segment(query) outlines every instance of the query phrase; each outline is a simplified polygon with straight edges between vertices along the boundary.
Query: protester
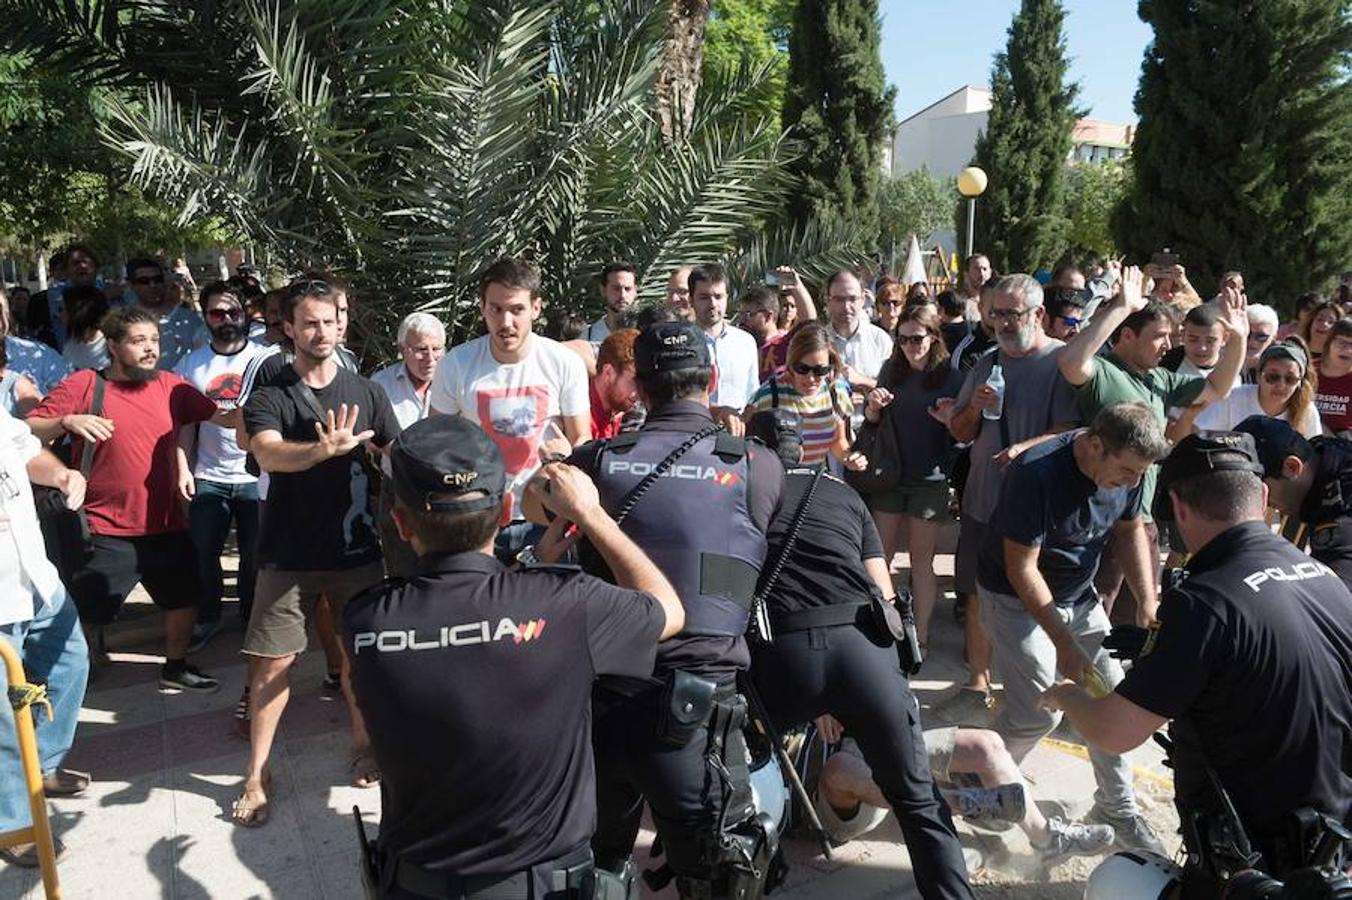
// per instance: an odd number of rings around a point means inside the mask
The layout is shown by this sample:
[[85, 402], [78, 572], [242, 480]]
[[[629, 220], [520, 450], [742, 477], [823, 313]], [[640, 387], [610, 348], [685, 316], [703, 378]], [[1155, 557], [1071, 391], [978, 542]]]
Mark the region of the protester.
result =
[[966, 303], [954, 290], [946, 290], [939, 293], [936, 300], [942, 320], [941, 329], [945, 346], [951, 357], [960, 345], [972, 332], [972, 323], [966, 318]]
[[600, 290], [605, 306], [605, 312], [602, 318], [590, 324], [585, 331], [585, 339], [595, 348], [610, 334], [622, 327], [627, 327], [624, 322], [632, 312], [637, 299], [636, 269], [632, 264], [625, 262], [612, 262], [604, 267], [600, 276]]
[[990, 315], [991, 306], [994, 296], [994, 281], [990, 281], [981, 289], [977, 308], [978, 318], [966, 337], [952, 350], [951, 365], [955, 371], [969, 372], [987, 352], [997, 345], [996, 332], [998, 324]]
[[725, 318], [729, 294], [726, 274], [720, 265], [704, 265], [692, 270], [689, 280], [690, 298], [696, 322], [704, 332], [716, 374], [716, 383], [710, 391], [710, 407], [716, 420], [722, 423], [734, 434], [740, 434], [744, 428], [740, 415], [760, 383], [758, 353], [754, 338], [740, 328], [731, 327]]
[[690, 300], [689, 277], [694, 268], [690, 266], [681, 266], [671, 271], [664, 295], [664, 303], [665, 307], [675, 313], [678, 317], [687, 321], [694, 321], [694, 313]]
[[1318, 379], [1314, 403], [1324, 427], [1333, 435], [1342, 435], [1352, 429], [1352, 318], [1342, 318], [1334, 325], [1327, 340], [1327, 351], [1318, 362]]
[[1258, 383], [1238, 385], [1226, 397], [1207, 406], [1195, 419], [1194, 425], [1198, 430], [1230, 431], [1251, 415], [1261, 415], [1284, 419], [1307, 438], [1322, 434], [1322, 425], [1314, 401], [1318, 378], [1298, 337], [1289, 341], [1271, 345], [1260, 357]]
[[931, 291], [927, 282], [921, 281], [917, 281], [905, 289], [905, 299], [906, 305], [910, 305], [923, 304], [932, 301]]
[[239, 447], [236, 437], [239, 391], [248, 363], [266, 349], [246, 339], [244, 304], [227, 283], [218, 280], [203, 287], [200, 304], [212, 338], [208, 344], [189, 353], [174, 367], [174, 373], [188, 382], [229, 413], [229, 417], [184, 428], [179, 437], [192, 465], [192, 476], [182, 481], [189, 504], [189, 523], [204, 587], [189, 652], [203, 646], [221, 630], [224, 581], [221, 560], [232, 521], [236, 530], [239, 564], [236, 580], [240, 623], [247, 625], [252, 606], [257, 570], [257, 546], [259, 522], [258, 478], [246, 468], [246, 453]]
[[979, 252], [968, 256], [963, 263], [963, 281], [957, 293], [965, 303], [967, 319], [972, 322], [982, 321], [979, 306], [982, 288], [992, 279], [993, 271], [988, 257]]
[[[968, 670], [967, 684], [954, 697], [954, 713], [972, 704], [984, 710], [990, 708], [990, 644], [977, 600], [977, 563], [1000, 493], [1006, 467], [1024, 451], [1073, 426], [1079, 420], [1071, 388], [1057, 370], [1063, 343], [1046, 335], [1042, 287], [1029, 275], [1006, 276], [988, 287], [983, 296], [984, 314], [994, 325], [998, 351], [984, 354], [968, 372], [952, 411], [949, 428], [956, 441], [971, 442], [971, 468], [963, 491], [961, 523], [954, 565], [956, 593], [965, 598], [965, 654]], [[1003, 395], [989, 383], [994, 365], [1000, 365], [1004, 381]]]
[[4, 349], [8, 367], [17, 373], [25, 376], [33, 383], [39, 395], [45, 395], [58, 383], [72, 372], [71, 368], [56, 351], [46, 344], [16, 335], [13, 330], [20, 318], [11, 311], [8, 296], [0, 290], [0, 335], [4, 340]]
[[827, 303], [830, 335], [843, 367], [842, 375], [855, 391], [867, 391], [876, 386], [877, 376], [883, 364], [892, 354], [893, 342], [887, 333], [867, 320], [862, 311], [863, 294], [860, 279], [849, 271], [838, 271], [826, 281]]
[[1261, 304], [1249, 304], [1247, 311], [1250, 327], [1247, 345], [1247, 352], [1241, 379], [1243, 384], [1257, 384], [1259, 359], [1264, 351], [1273, 343], [1278, 331], [1278, 315], [1272, 307]]
[[[381, 553], [371, 500], [373, 476], [366, 444], [383, 449], [398, 435], [399, 424], [382, 389], [339, 366], [334, 358], [339, 340], [339, 291], [329, 284], [308, 279], [292, 286], [287, 292], [283, 314], [295, 357], [278, 380], [254, 389], [244, 410], [244, 423], [257, 464], [270, 474], [269, 494], [262, 513], [259, 546], [260, 569], [253, 608], [242, 650], [249, 659], [248, 691], [250, 752], [243, 787], [232, 808], [232, 821], [245, 827], [266, 824], [271, 811], [269, 758], [279, 721], [289, 698], [288, 671], [295, 657], [306, 648], [306, 621], [322, 593], [337, 619], [349, 598], [383, 579]], [[342, 688], [352, 721], [353, 745], [350, 772], [353, 786], [368, 787], [380, 779], [361, 716], [352, 697], [347, 654], [340, 652]]]
[[843, 462], [850, 457], [849, 417], [852, 408], [847, 384], [841, 374], [843, 369], [828, 329], [819, 323], [807, 322], [794, 329], [788, 348], [787, 364], [782, 371], [770, 376], [751, 396], [743, 416], [747, 418], [764, 410], [782, 408], [792, 411], [798, 417], [803, 465], [816, 465], [831, 457]]
[[1085, 311], [1091, 295], [1087, 289], [1068, 286], [1054, 286], [1045, 291], [1046, 299], [1047, 331], [1050, 336], [1064, 341], [1076, 334], [1086, 319]]
[[[890, 336], [895, 338], [895, 328], [902, 311], [910, 302], [902, 285], [896, 282], [890, 282], [879, 287], [875, 302], [875, 311], [877, 315], [876, 325]], [[926, 298], [923, 302], [928, 302], [928, 294]]]
[[955, 399], [962, 387], [964, 375], [951, 369], [941, 335], [939, 319], [929, 304], [905, 309], [895, 330], [895, 350], [879, 374], [878, 387], [868, 395], [865, 418], [892, 430], [896, 447], [903, 448], [900, 461], [901, 481], [895, 489], [869, 495], [870, 506], [883, 548], [883, 558], [889, 565], [903, 542], [908, 551], [917, 630], [922, 646], [927, 646], [930, 619], [939, 593], [933, 564], [939, 526], [948, 521], [950, 493], [947, 479], [953, 441], [947, 427]]
[[512, 518], [499, 534], [497, 554], [507, 564], [542, 532], [526, 521], [519, 504], [524, 485], [541, 464], [541, 453], [564, 453], [591, 438], [586, 368], [578, 357], [547, 337], [532, 333], [533, 322], [541, 315], [540, 277], [531, 265], [513, 258], [501, 258], [486, 269], [479, 282], [480, 312], [489, 333], [453, 348], [439, 364], [428, 395], [433, 414], [459, 415], [482, 427], [502, 450], [514, 503]]
[[[166, 655], [159, 677], [161, 686], [206, 693], [218, 689], [216, 680], [185, 661], [203, 591], [202, 579], [177, 488], [189, 474], [186, 458], [176, 440], [180, 430], [218, 415], [216, 404], [179, 376], [156, 369], [159, 351], [158, 317], [133, 306], [110, 312], [101, 323], [110, 355], [106, 372], [80, 371], [61, 382], [31, 414], [27, 422], [44, 444], [72, 436], [72, 458], [79, 459], [86, 441], [96, 442], [85, 505], [91, 543], [86, 561], [71, 577], [70, 590], [85, 628], [97, 639], [89, 641], [96, 665], [108, 661], [100, 636], [139, 581], [164, 614]], [[93, 413], [95, 394], [102, 393], [99, 413]]]
[[626, 415], [634, 411], [639, 404], [635, 367], [634, 346], [639, 334], [638, 329], [628, 328], [614, 332], [601, 343], [596, 356], [597, 371], [589, 386], [592, 435], [595, 439], [611, 438], [619, 433]]
[[69, 333], [68, 323], [70, 319], [69, 303], [66, 298], [67, 290], [74, 287], [93, 288], [103, 293], [105, 286], [98, 272], [99, 262], [94, 252], [84, 245], [71, 244], [60, 254], [54, 269], [56, 273], [55, 280], [48, 289], [46, 309], [55, 347], [63, 350]]
[[[45, 551], [30, 482], [59, 489], [69, 510], [81, 507], [87, 486], [79, 472], [68, 469], [46, 449], [23, 422], [0, 410], [0, 476], [6, 488], [0, 492], [0, 515], [5, 523], [0, 532], [0, 638], [7, 641], [18, 654], [29, 682], [43, 685], [51, 705], [45, 715], [35, 716], [37, 751], [42, 770], [42, 789], [47, 796], [70, 796], [85, 791], [89, 777], [60, 767], [73, 742], [89, 672], [88, 652], [75, 607]], [[30, 798], [21, 769], [20, 751], [11, 702], [0, 703], [0, 835], [31, 826]], [[37, 868], [39, 855], [33, 841], [0, 848], [0, 859], [25, 868]], [[59, 840], [54, 840], [59, 857], [63, 848]]]
[[12, 368], [9, 363], [7, 344], [0, 343], [0, 406], [13, 417], [22, 418], [38, 405], [42, 396], [33, 382], [27, 375]]
[[1310, 318], [1323, 299], [1318, 293], [1308, 292], [1297, 297], [1295, 308], [1295, 319], [1281, 325], [1277, 333], [1277, 339], [1281, 340], [1294, 334], [1299, 335], [1307, 330]]
[[110, 308], [109, 301], [102, 291], [91, 286], [73, 285], [64, 291], [62, 319], [66, 335], [61, 357], [72, 370], [102, 370], [108, 366], [109, 360], [105, 336], [99, 327]]
[[756, 285], [743, 292], [739, 304], [738, 325], [755, 339], [758, 350], [758, 373], [762, 382], [782, 366], [787, 350], [788, 331], [780, 331], [778, 324], [780, 304], [777, 292], [763, 285]]
[[135, 258], [127, 263], [127, 276], [138, 305], [158, 317], [160, 333], [161, 349], [158, 367], [165, 370], [173, 370], [180, 360], [193, 350], [205, 344], [211, 337], [201, 317], [194, 311], [180, 304], [181, 296], [173, 296], [166, 289], [165, 273], [161, 261], [150, 258]]
[[1314, 306], [1306, 323], [1297, 333], [1310, 349], [1312, 359], [1318, 362], [1324, 353], [1332, 332], [1333, 326], [1344, 314], [1344, 310], [1337, 304], [1331, 301], [1322, 301]]

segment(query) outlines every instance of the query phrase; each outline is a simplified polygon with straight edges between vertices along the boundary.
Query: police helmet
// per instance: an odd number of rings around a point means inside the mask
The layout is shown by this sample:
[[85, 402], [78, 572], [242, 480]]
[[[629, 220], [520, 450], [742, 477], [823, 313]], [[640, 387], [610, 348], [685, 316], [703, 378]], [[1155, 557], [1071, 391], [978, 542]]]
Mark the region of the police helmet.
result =
[[1132, 851], [1113, 854], [1100, 863], [1091, 874], [1087, 882], [1084, 896], [1085, 900], [1161, 900], [1167, 896], [1173, 885], [1181, 881], [1182, 870], [1169, 860], [1157, 854], [1146, 851]]

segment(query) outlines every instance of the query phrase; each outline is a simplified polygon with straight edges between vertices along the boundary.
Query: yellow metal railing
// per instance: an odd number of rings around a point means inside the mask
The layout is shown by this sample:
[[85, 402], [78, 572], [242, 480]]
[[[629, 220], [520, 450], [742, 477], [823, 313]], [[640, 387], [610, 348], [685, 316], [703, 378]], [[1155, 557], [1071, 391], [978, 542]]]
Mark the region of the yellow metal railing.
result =
[[13, 710], [25, 783], [29, 799], [33, 824], [29, 827], [0, 834], [0, 849], [26, 843], [36, 843], [47, 900], [59, 900], [60, 894], [53, 839], [43, 787], [43, 778], [38, 754], [33, 717], [28, 712], [30, 707], [37, 704], [45, 707], [50, 721], [53, 712], [44, 686], [28, 683], [18, 654], [6, 640], [0, 639], [0, 656], [3, 660], [8, 680], [8, 700]]

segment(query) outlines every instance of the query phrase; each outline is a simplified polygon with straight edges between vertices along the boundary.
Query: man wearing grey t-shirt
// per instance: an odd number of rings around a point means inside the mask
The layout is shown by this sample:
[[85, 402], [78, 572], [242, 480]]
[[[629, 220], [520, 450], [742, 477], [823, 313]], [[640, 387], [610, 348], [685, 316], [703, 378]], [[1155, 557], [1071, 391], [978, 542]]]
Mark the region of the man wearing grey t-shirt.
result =
[[[1056, 358], [1064, 343], [1046, 335], [1042, 287], [1029, 275], [1018, 274], [1003, 277], [994, 286], [990, 312], [998, 345], [997, 351], [983, 356], [970, 371], [954, 405], [949, 429], [956, 440], [971, 443], [971, 466], [962, 499], [962, 517], [955, 564], [955, 588], [965, 603], [966, 657], [970, 678], [958, 696], [989, 706], [990, 645], [981, 625], [976, 597], [976, 564], [985, 531], [999, 497], [1005, 469], [1016, 456], [1043, 440], [1076, 424], [1079, 420], [1072, 388], [1060, 375]], [[999, 405], [998, 392], [987, 383], [994, 364], [1000, 364], [1005, 384], [1002, 414], [998, 419], [986, 419], [982, 413]]]

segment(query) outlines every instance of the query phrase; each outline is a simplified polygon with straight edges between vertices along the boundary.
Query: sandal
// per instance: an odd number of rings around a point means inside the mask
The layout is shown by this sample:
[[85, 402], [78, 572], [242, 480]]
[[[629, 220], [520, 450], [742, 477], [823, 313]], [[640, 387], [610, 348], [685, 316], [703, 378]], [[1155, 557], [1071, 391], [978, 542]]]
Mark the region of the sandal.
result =
[[370, 750], [355, 752], [349, 765], [352, 786], [360, 788], [369, 788], [378, 785], [381, 779], [379, 766]]
[[231, 810], [232, 821], [237, 825], [250, 828], [263, 826], [267, 822], [270, 816], [270, 802], [262, 788], [250, 788], [246, 786], [232, 805]]

